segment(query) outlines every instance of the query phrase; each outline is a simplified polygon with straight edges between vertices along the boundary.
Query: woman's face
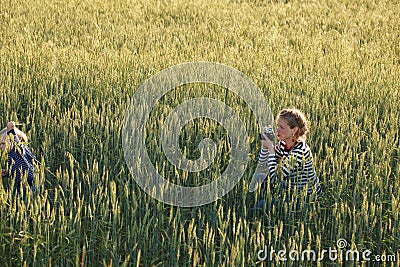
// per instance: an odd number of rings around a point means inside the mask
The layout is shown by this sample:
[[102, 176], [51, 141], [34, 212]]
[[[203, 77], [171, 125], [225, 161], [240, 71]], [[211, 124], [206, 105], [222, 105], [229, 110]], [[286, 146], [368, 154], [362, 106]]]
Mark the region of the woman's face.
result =
[[278, 118], [277, 125], [277, 134], [278, 140], [283, 141], [281, 140], [286, 141], [292, 138], [296, 132], [298, 127], [290, 128], [290, 127], [285, 119], [281, 118]]

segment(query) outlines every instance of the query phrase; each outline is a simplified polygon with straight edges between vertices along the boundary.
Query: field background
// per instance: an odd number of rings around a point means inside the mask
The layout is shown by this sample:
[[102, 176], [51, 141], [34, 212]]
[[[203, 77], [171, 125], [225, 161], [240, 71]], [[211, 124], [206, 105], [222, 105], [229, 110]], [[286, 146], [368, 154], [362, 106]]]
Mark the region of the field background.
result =
[[[29, 143], [41, 164], [36, 178], [43, 190], [37, 198], [29, 201], [16, 212], [9, 189], [0, 188], [0, 262], [2, 266], [255, 266], [284, 265], [275, 256], [271, 261], [259, 262], [256, 254], [261, 248], [293, 250], [337, 248], [336, 241], [341, 237], [348, 241], [347, 249], [370, 250], [391, 260], [381, 265], [396, 266], [400, 262], [399, 201], [399, 160], [400, 10], [397, 0], [387, 1], [225, 1], [139, 1], [123, 0], [101, 1], [0, 0], [0, 126], [11, 120], [18, 121], [30, 139]], [[209, 172], [189, 174], [173, 169], [163, 157], [157, 134], [168, 111], [186, 99], [199, 96], [211, 97], [223, 101], [236, 110], [244, 120], [251, 139], [250, 163], [240, 183], [222, 199], [205, 206], [194, 208], [176, 208], [156, 201], [140, 190], [129, 173], [123, 157], [121, 130], [124, 114], [136, 89], [148, 78], [167, 67], [190, 61], [209, 61], [223, 63], [242, 71], [261, 88], [274, 114], [285, 107], [298, 107], [304, 111], [311, 123], [309, 142], [314, 154], [318, 174], [322, 180], [325, 193], [320, 205], [299, 211], [274, 209], [262, 214], [254, 214], [251, 208], [261, 196], [259, 191], [249, 194], [248, 185], [255, 167], [259, 148], [256, 119], [241, 98], [223, 89], [205, 85], [195, 85], [178, 88], [159, 102], [148, 125], [147, 144], [153, 161], [165, 177], [179, 184], [204, 184], [217, 177], [229, 161], [229, 146], [223, 129], [212, 120], [198, 119], [184, 129], [182, 143], [189, 157], [196, 158], [196, 143], [203, 137], [215, 138], [220, 153]], [[355, 262], [329, 261], [326, 256], [323, 262], [285, 262], [289, 266], [334, 266], [344, 264], [369, 266], [378, 262]], [[4, 168], [6, 156], [3, 152], [0, 165]]]

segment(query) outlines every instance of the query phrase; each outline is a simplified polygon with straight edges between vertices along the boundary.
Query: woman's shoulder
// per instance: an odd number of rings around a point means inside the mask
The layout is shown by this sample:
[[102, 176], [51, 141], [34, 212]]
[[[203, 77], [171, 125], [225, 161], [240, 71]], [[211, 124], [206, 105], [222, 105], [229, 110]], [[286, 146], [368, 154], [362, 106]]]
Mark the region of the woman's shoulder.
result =
[[304, 140], [299, 141], [295, 146], [294, 146], [292, 150], [293, 152], [302, 153], [306, 153], [310, 152], [310, 148], [306, 141]]

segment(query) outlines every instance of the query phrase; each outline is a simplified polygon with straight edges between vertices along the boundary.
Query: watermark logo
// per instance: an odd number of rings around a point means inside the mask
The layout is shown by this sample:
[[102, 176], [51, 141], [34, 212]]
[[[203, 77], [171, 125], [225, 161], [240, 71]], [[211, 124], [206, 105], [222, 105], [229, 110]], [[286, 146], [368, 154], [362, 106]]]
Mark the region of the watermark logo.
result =
[[396, 255], [372, 255], [372, 251], [368, 249], [361, 251], [354, 249], [349, 249], [348, 244], [346, 239], [341, 238], [336, 241], [336, 248], [330, 247], [319, 251], [312, 249], [307, 249], [299, 251], [297, 250], [292, 250], [288, 251], [284, 249], [276, 251], [275, 249], [264, 246], [264, 249], [262, 249], [257, 252], [257, 256], [258, 260], [263, 261], [273, 261], [276, 259], [283, 262], [290, 261], [330, 261], [337, 262], [335, 261], [346, 262], [350, 261], [365, 262], [396, 262]]
[[[232, 154], [229, 164], [221, 176], [209, 183], [198, 187], [185, 187], [170, 182], [157, 172], [151, 161], [145, 144], [146, 136], [146, 123], [154, 106], [168, 92], [182, 85], [193, 83], [205, 83], [217, 85], [228, 89], [244, 100], [255, 116], [259, 124], [259, 130], [265, 125], [272, 124], [273, 116], [262, 92], [248, 77], [238, 70], [222, 64], [209, 62], [194, 62], [176, 65], [161, 71], [144, 82], [134, 94], [125, 115], [122, 132], [124, 155], [129, 170], [136, 182], [146, 193], [163, 202], [172, 205], [186, 207], [201, 206], [212, 202], [222, 197], [230, 191], [239, 181], [247, 167], [249, 150], [249, 137], [243, 123], [236, 112], [220, 100], [204, 97], [191, 99], [180, 104], [169, 114], [163, 124], [161, 132], [161, 144], [163, 151], [169, 162], [179, 169], [190, 172], [198, 172], [208, 167], [212, 162], [217, 152], [215, 142], [210, 139], [203, 139], [199, 145], [200, 157], [195, 160], [190, 160], [184, 157], [179, 147], [179, 139], [182, 128], [190, 121], [200, 117], [210, 118], [221, 124], [228, 133]], [[253, 192], [258, 184], [252, 181], [250, 188]]]

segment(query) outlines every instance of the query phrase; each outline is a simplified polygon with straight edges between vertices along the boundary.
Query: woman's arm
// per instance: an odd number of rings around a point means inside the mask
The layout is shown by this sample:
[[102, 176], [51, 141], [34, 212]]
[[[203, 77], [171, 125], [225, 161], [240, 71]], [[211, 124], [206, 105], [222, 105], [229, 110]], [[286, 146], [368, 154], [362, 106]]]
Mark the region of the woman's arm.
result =
[[259, 154], [258, 163], [262, 166], [267, 165], [270, 176], [271, 181], [273, 181], [276, 179], [275, 168], [276, 164], [273, 164], [272, 158], [276, 163], [277, 161], [275, 154], [275, 149], [272, 141], [267, 138], [264, 138], [264, 139], [260, 141], [262, 146]]

